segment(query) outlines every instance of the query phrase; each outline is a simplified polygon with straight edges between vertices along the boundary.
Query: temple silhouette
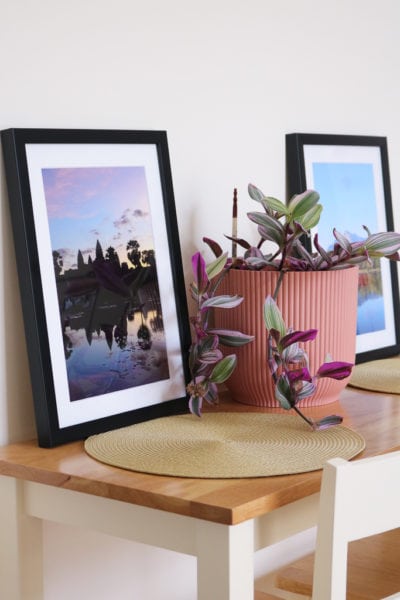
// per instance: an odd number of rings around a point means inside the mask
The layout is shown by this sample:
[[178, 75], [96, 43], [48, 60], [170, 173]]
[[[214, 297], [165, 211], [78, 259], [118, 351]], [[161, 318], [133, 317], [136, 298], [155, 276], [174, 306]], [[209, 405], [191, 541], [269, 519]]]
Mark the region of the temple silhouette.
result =
[[[86, 263], [82, 251], [78, 249], [76, 267], [64, 270], [62, 255], [57, 251], [53, 251], [53, 257], [58, 299], [66, 360], [72, 354], [73, 346], [68, 334], [69, 330], [85, 330], [87, 344], [91, 345], [93, 335], [103, 333], [110, 350], [115, 343], [119, 348], [125, 348], [127, 341], [128, 321], [134, 319], [137, 313], [142, 321], [137, 333], [139, 347], [145, 350], [151, 348], [151, 330], [158, 331], [163, 329], [162, 313], [154, 250], [141, 250], [137, 240], [130, 240], [126, 246], [128, 262], [121, 262], [118, 254], [111, 245], [105, 252], [97, 239], [94, 259], [90, 254]], [[149, 327], [145, 322], [150, 311], [152, 315]]]

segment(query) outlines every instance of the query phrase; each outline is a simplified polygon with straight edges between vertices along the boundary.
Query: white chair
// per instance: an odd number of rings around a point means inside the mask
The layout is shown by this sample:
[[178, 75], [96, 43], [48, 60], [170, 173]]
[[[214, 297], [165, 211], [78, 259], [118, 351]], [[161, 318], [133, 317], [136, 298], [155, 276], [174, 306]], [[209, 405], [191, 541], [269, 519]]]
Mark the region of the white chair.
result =
[[[328, 461], [323, 471], [315, 557], [314, 561], [310, 557], [284, 568], [276, 575], [275, 587], [300, 594], [307, 594], [307, 575], [310, 589], [312, 584], [312, 600], [346, 600], [348, 543], [381, 533], [379, 537], [352, 543], [349, 559], [349, 589], [355, 582], [359, 589], [355, 593], [349, 592], [348, 598], [375, 598], [391, 600], [400, 596], [400, 582], [400, 507], [400, 451], [350, 462], [338, 458]], [[385, 562], [385, 572], [380, 576], [370, 573], [377, 563]], [[358, 582], [350, 581], [355, 572]]]

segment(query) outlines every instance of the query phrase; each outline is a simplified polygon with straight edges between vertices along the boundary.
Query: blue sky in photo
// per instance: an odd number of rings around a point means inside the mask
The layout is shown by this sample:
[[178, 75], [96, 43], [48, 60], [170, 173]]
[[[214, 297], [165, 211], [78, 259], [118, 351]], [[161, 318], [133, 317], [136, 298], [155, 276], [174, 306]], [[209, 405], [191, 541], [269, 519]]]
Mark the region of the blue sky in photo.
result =
[[325, 247], [329, 247], [334, 240], [332, 231], [335, 226], [339, 232], [355, 235], [359, 238], [366, 238], [366, 233], [361, 226], [365, 225], [373, 232], [377, 231], [377, 213], [374, 186], [373, 165], [366, 163], [322, 163], [314, 162], [313, 167], [314, 188], [320, 195], [323, 209], [318, 229], [319, 242]]

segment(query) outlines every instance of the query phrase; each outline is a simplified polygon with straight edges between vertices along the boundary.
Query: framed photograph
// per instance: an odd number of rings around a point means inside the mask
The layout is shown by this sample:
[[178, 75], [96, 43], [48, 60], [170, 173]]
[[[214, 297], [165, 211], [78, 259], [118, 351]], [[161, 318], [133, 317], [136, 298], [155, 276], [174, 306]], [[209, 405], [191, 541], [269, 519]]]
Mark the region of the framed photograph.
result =
[[[387, 142], [385, 137], [310, 134], [294, 133], [286, 136], [287, 175], [289, 196], [310, 189], [318, 190], [324, 208], [318, 226], [318, 238], [323, 247], [328, 248], [334, 243], [333, 228], [345, 234], [352, 242], [366, 238], [365, 225], [372, 233], [380, 231], [393, 231], [393, 217], [391, 199]], [[367, 263], [360, 264], [359, 283], [356, 358], [358, 363], [396, 355], [400, 352], [399, 331], [399, 296], [397, 264], [386, 259], [374, 259], [372, 266]]]
[[190, 343], [189, 325], [166, 132], [160, 131], [119, 131], [31, 129], [9, 129], [1, 132], [2, 143], [33, 391], [39, 446], [49, 447], [138, 422], [187, 410], [185, 386], [188, 380], [187, 354]]

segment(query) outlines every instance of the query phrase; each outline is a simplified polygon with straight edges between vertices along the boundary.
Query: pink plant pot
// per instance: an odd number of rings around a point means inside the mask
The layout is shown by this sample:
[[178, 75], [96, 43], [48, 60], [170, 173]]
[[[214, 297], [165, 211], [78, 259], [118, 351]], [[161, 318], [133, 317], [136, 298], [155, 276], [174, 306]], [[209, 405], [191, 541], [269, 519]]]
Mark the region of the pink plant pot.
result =
[[[303, 272], [291, 272], [285, 273], [278, 297], [277, 302], [287, 326], [297, 330], [318, 329], [318, 334], [316, 339], [303, 345], [309, 357], [310, 371], [313, 376], [329, 354], [333, 359], [353, 363], [355, 362], [357, 307], [358, 267], [335, 271]], [[244, 297], [242, 304], [234, 309], [215, 309], [215, 326], [244, 332], [255, 336], [255, 340], [243, 347], [236, 349], [228, 348], [227, 353], [236, 352], [238, 361], [235, 371], [226, 383], [232, 397], [236, 402], [263, 407], [279, 407], [279, 403], [275, 400], [273, 383], [267, 364], [267, 334], [263, 317], [263, 308], [265, 299], [268, 294], [273, 295], [279, 273], [271, 271], [258, 271], [232, 270], [226, 276], [218, 289], [219, 294], [237, 294]], [[335, 401], [348, 382], [348, 378], [339, 381], [332, 379], [324, 378], [319, 380], [316, 394], [302, 401], [299, 406], [314, 406], [328, 404]]]

